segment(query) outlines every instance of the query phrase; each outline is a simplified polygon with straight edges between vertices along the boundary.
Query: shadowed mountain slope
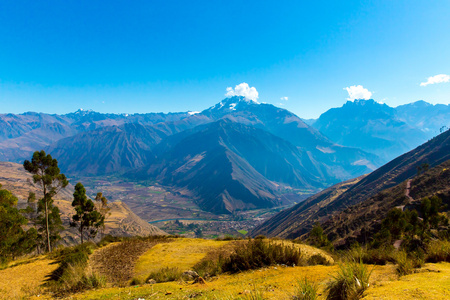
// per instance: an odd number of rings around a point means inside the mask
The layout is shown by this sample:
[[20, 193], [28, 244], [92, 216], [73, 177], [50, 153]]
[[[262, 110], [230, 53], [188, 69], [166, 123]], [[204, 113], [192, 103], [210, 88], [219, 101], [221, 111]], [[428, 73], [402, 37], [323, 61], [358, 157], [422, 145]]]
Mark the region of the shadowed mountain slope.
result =
[[69, 138], [63, 139], [45, 150], [60, 162], [60, 167], [63, 171], [71, 174], [98, 175], [123, 171], [143, 166], [154, 158], [152, 149], [166, 134], [151, 126], [144, 126], [137, 123], [127, 123], [120, 126], [110, 126], [101, 128], [91, 131], [81, 133]]

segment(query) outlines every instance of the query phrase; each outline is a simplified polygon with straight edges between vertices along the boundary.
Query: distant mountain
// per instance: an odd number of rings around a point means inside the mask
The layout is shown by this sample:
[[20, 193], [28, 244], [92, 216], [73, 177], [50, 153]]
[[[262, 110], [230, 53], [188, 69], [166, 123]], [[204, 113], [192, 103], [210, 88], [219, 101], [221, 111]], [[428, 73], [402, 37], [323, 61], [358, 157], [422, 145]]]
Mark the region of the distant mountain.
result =
[[97, 129], [108, 126], [118, 126], [128, 123], [137, 123], [143, 125], [154, 125], [163, 122], [175, 122], [191, 116], [189, 113], [171, 113], [167, 114], [159, 113], [137, 114], [104, 114], [91, 111], [78, 110], [77, 112], [64, 115], [54, 115], [29, 112], [17, 115], [13, 114], [0, 114], [0, 160], [4, 161], [21, 162], [25, 159], [29, 159], [34, 151], [43, 149], [63, 138], [73, 136], [78, 133]]
[[151, 149], [166, 136], [163, 132], [151, 126], [146, 126], [135, 123], [126, 123], [119, 126], [114, 126], [102, 127], [91, 131], [80, 133], [74, 136], [60, 140], [45, 150], [58, 160], [61, 170], [69, 174], [75, 175], [100, 175], [126, 171], [127, 170], [144, 166], [155, 157]]
[[256, 228], [252, 233], [252, 235], [264, 234], [270, 236], [278, 236], [288, 238], [297, 238], [309, 232], [316, 221], [324, 222], [334, 216], [339, 214], [344, 211], [348, 211], [349, 207], [362, 203], [382, 191], [395, 186], [413, 177], [417, 174], [417, 167], [425, 163], [431, 168], [445, 162], [450, 159], [450, 131], [446, 131], [428, 142], [405, 154], [393, 160], [366, 176], [355, 179], [351, 181], [339, 184], [309, 198], [303, 202], [279, 213]]
[[372, 100], [356, 100], [354, 101], [349, 101], [340, 108], [333, 108], [322, 114], [317, 121], [313, 123], [313, 127], [338, 144], [350, 147], [355, 147], [379, 156], [386, 162], [416, 147], [426, 141], [431, 136], [418, 128], [410, 125], [398, 117], [396, 109]]
[[412, 103], [403, 105], [396, 107], [397, 117], [409, 125], [420, 129], [426, 133], [430, 138], [438, 134], [443, 130], [450, 128], [450, 105], [439, 104], [433, 105], [422, 100]]

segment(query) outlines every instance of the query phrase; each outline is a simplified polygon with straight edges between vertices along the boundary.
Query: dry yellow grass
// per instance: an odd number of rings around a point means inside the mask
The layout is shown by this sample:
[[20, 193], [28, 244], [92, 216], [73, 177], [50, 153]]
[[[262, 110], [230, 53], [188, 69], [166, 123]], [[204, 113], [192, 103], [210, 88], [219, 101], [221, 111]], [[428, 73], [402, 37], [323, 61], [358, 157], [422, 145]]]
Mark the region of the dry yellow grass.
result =
[[22, 299], [33, 295], [37, 296], [42, 292], [42, 288], [40, 287], [44, 282], [47, 276], [56, 269], [58, 265], [52, 260], [46, 259], [44, 256], [36, 259], [25, 260], [20, 262], [15, 262], [16, 266], [13, 266], [0, 271], [0, 299]]
[[384, 281], [380, 280], [376, 282], [372, 288], [369, 288], [364, 299], [391, 299], [395, 300], [432, 299], [450, 299], [450, 263], [439, 263], [437, 264], [427, 264], [416, 273], [402, 277], [398, 280], [392, 281]]
[[[72, 299], [135, 299], [140, 298], [147, 299], [185, 299], [195, 297], [195, 299], [246, 299], [247, 294], [255, 290], [262, 292], [265, 299], [291, 299], [294, 293], [297, 280], [305, 277], [319, 284], [319, 299], [325, 299], [326, 295], [324, 291], [326, 283], [337, 270], [338, 266], [310, 266], [308, 267], [274, 267], [232, 275], [222, 275], [217, 280], [209, 282], [205, 285], [193, 284], [182, 282], [174, 282], [136, 287], [106, 289], [75, 295]], [[425, 269], [435, 270], [432, 272], [417, 273], [403, 277], [398, 281], [395, 273], [395, 267], [391, 265], [375, 267], [372, 274], [370, 286], [363, 299], [450, 299], [450, 264], [427, 264]]]
[[181, 271], [189, 270], [207, 254], [210, 250], [226, 245], [230, 241], [219, 241], [199, 239], [174, 239], [169, 243], [156, 245], [151, 249], [139, 258], [135, 267], [135, 277], [144, 280], [150, 273], [163, 267], [178, 267]]

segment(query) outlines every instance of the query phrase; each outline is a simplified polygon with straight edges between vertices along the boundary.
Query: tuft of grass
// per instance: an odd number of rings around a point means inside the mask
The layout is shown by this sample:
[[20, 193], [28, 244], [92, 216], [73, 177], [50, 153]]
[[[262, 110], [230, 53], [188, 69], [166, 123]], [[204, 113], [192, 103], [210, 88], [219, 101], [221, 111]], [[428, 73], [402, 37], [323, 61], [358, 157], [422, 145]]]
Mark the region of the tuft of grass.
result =
[[182, 275], [182, 271], [176, 267], [165, 267], [151, 273], [146, 280], [146, 282], [151, 279], [155, 280], [158, 283], [166, 282], [175, 281], [180, 279]]
[[318, 299], [318, 287], [316, 283], [309, 281], [305, 276], [302, 280], [298, 280], [296, 292], [293, 298], [295, 300], [314, 300]]
[[311, 256], [310, 256], [307, 261], [307, 264], [311, 266], [318, 265], [329, 265], [331, 264], [329, 260], [322, 254], [315, 254]]
[[58, 280], [53, 282], [49, 284], [49, 291], [53, 292], [57, 296], [62, 296], [87, 290], [104, 287], [106, 286], [106, 277], [93, 272], [90, 269], [86, 271], [86, 267], [84, 263], [73, 263], [66, 266], [63, 274]]
[[369, 286], [369, 281], [371, 274], [373, 270], [369, 272], [366, 266], [361, 262], [352, 261], [346, 264], [341, 264], [340, 269], [336, 275], [332, 276], [332, 280], [328, 283], [326, 289], [328, 291], [327, 300], [349, 300], [360, 299], [365, 291]]
[[369, 249], [366, 247], [357, 246], [352, 248], [345, 253], [346, 256], [357, 261], [360, 261], [366, 264], [385, 265], [388, 263], [395, 263], [394, 251], [393, 247], [389, 246], [381, 248], [373, 249]]
[[415, 269], [418, 268], [422, 267], [422, 266], [424, 262], [423, 256], [422, 258], [420, 254], [414, 252], [409, 254], [405, 251], [399, 251], [395, 256], [397, 266], [396, 269], [397, 274], [400, 276], [408, 275], [414, 273]]
[[247, 242], [240, 245], [235, 248], [233, 253], [228, 257], [220, 259], [220, 266], [223, 272], [235, 273], [247, 270], [256, 269], [277, 264], [294, 265], [300, 265], [304, 264], [304, 259], [300, 250], [294, 245], [286, 245], [282, 243], [276, 243], [262, 239], [249, 240]]
[[450, 241], [446, 240], [437, 240], [430, 242], [430, 243], [427, 248], [427, 252], [426, 259], [427, 262], [435, 263], [440, 262], [450, 262]]

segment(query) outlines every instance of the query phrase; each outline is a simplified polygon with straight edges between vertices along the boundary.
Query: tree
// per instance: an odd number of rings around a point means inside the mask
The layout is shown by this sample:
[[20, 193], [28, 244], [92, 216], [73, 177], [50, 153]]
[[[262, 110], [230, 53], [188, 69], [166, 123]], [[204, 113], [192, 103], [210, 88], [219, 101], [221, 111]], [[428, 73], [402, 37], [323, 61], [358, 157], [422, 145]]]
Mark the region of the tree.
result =
[[6, 261], [10, 258], [14, 258], [21, 255], [32, 251], [35, 246], [35, 237], [37, 234], [36, 230], [32, 228], [26, 231], [22, 227], [27, 224], [27, 220], [16, 207], [18, 200], [11, 192], [5, 189], [1, 189], [1, 184], [0, 186], [0, 262]]
[[106, 197], [105, 198], [101, 192], [98, 192], [95, 198], [95, 200], [98, 204], [99, 202], [99, 208], [98, 210], [103, 217], [103, 222], [101, 227], [102, 233], [103, 235], [105, 231], [105, 222], [104, 222], [108, 213], [110, 210], [110, 208], [108, 206], [108, 200]]
[[74, 199], [71, 205], [75, 208], [76, 214], [72, 216], [73, 223], [72, 221], [71, 226], [78, 227], [79, 233], [80, 231], [81, 243], [85, 242], [84, 241], [84, 233], [87, 232], [91, 237], [95, 237], [98, 231], [98, 228], [104, 224], [104, 216], [98, 211], [96, 209], [93, 201], [86, 196], [86, 191], [84, 187], [81, 183], [77, 183], [75, 187], [75, 191], [73, 195]]
[[[43, 150], [34, 152], [31, 162], [27, 160], [24, 161], [24, 168], [33, 175], [33, 183], [42, 190], [43, 196], [38, 203], [38, 211], [43, 214], [41, 226], [42, 225], [45, 236], [47, 251], [50, 252], [52, 248], [52, 240], [54, 241], [58, 239], [60, 226], [61, 222], [58, 209], [53, 206], [53, 198], [60, 190], [68, 185], [68, 181], [63, 173], [61, 175], [57, 160], [52, 158], [50, 154], [47, 155]], [[52, 234], [51, 229], [57, 230]]]

